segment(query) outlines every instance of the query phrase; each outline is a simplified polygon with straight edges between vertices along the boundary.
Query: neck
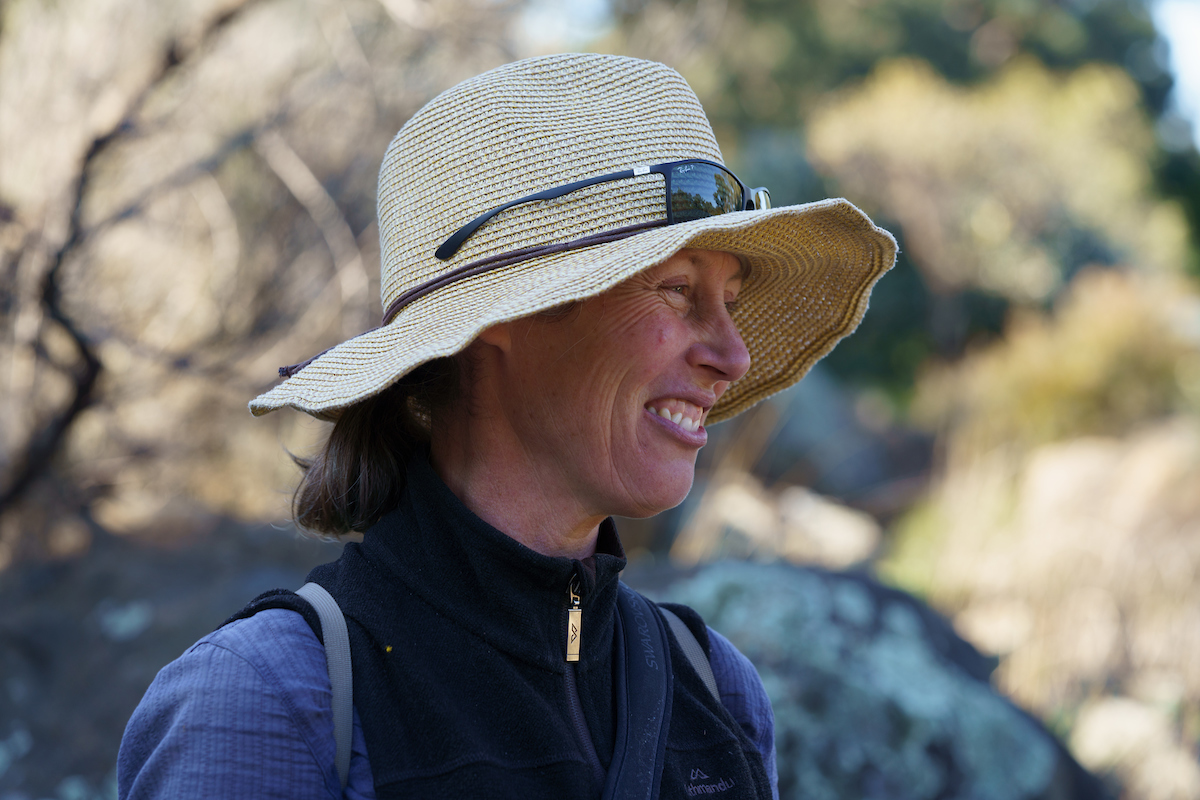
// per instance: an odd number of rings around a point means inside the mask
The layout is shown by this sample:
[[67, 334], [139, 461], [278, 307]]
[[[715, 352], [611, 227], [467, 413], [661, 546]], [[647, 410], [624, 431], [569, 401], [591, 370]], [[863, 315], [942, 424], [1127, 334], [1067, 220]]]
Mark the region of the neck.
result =
[[594, 555], [599, 527], [606, 515], [590, 514], [556, 480], [559, 470], [532, 457], [514, 437], [504, 435], [507, 428], [490, 424], [485, 414], [459, 414], [435, 423], [431, 440], [431, 461], [434, 469], [454, 494], [477, 516], [530, 549], [547, 556], [583, 559]]

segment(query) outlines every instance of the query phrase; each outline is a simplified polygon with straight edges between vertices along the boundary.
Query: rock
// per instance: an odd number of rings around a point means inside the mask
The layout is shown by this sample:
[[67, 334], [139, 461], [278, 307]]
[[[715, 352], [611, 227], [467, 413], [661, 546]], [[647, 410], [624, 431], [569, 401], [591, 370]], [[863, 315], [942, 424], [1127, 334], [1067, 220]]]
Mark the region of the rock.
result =
[[1172, 716], [1166, 709], [1125, 697], [1103, 697], [1085, 705], [1079, 712], [1071, 736], [1072, 749], [1083, 763], [1093, 769], [1121, 773], [1134, 795], [1149, 800], [1186, 800], [1196, 797], [1200, 786], [1200, 768], [1193, 754], [1177, 744]]
[[298, 538], [292, 529], [253, 528], [220, 520], [210, 529], [158, 543], [97, 533], [87, 553], [50, 563], [22, 562], [0, 572], [0, 746], [0, 800], [107, 800], [116, 798], [114, 769], [118, 747], [128, 718], [158, 670], [254, 596], [270, 588], [300, 586], [310, 566], [338, 557], [339, 546]]
[[[1025, 453], [1002, 447], [976, 453], [961, 443], [948, 447], [947, 466], [924, 509], [909, 518], [881, 569], [954, 617], [958, 631], [1001, 659], [994, 680], [1001, 690], [1035, 713], [1076, 727], [1069, 738], [1079, 760], [1122, 785], [1129, 798], [1200, 797], [1200, 769], [1194, 768], [1200, 730], [1200, 495], [1200, 419], [1185, 415], [1147, 423], [1120, 437], [1091, 436], [1040, 445]], [[1148, 778], [1151, 762], [1164, 771], [1162, 778]], [[1155, 718], [1154, 735], [1145, 734], [1146, 720]]]
[[707, 566], [657, 592], [657, 599], [690, 604], [757, 665], [775, 709], [781, 798], [887, 798], [895, 800], [974, 798], [1013, 800], [1105, 797], [1103, 785], [1076, 763], [1043, 725], [990, 687], [989, 676], [996, 662], [983, 656], [955, 633], [948, 623], [914, 598], [862, 576], [787, 565], [723, 562]]
[[871, 516], [800, 486], [787, 486], [776, 494], [765, 489], [755, 476], [740, 470], [719, 471], [709, 482], [698, 508], [675, 539], [671, 551], [672, 559], [683, 564], [692, 565], [721, 558], [755, 558], [761, 560], [773, 560], [781, 557], [795, 563], [806, 563], [841, 569], [864, 563], [877, 551], [881, 538], [880, 526]]
[[[757, 663], [776, 708], [782, 785], [785, 798], [1044, 798], [1096, 797], [1078, 787], [1094, 786], [1038, 723], [991, 690], [987, 682], [995, 664], [957, 636], [945, 621], [909, 596], [859, 576], [775, 565], [735, 563], [712, 565], [667, 585], [661, 596], [692, 605]], [[293, 533], [222, 525], [200, 537], [168, 547], [97, 536], [88, 555], [53, 564], [21, 564], [0, 574], [0, 745], [0, 797], [27, 800], [42, 797], [112, 798], [113, 766], [124, 723], [158, 669], [254, 595], [268, 588], [300, 585], [309, 566], [337, 557], [337, 546], [296, 540]]]

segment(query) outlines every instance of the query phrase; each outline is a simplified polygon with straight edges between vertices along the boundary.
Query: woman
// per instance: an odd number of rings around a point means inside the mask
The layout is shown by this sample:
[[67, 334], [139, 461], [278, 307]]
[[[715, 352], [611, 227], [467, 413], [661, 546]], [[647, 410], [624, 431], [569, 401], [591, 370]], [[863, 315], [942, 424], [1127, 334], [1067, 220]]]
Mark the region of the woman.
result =
[[[750, 663], [687, 608], [674, 607], [711, 662], [720, 697], [709, 694], [679, 635], [666, 635], [664, 651], [652, 651], [649, 635], [667, 628], [644, 614], [617, 581], [625, 560], [611, 516], [645, 517], [676, 505], [687, 495], [707, 425], [732, 416], [795, 381], [862, 319], [870, 287], [894, 261], [895, 242], [849, 203], [839, 200], [771, 210], [764, 190], [751, 191], [726, 169], [703, 111], [682, 77], [658, 63], [601, 55], [558, 55], [510, 64], [462, 83], [430, 102], [400, 130], [385, 155], [378, 184], [385, 324], [284, 372], [288, 379], [250, 404], [255, 415], [288, 406], [337, 422], [324, 449], [307, 467], [295, 502], [298, 523], [324, 533], [365, 532], [364, 541], [309, 576], [332, 594], [347, 619], [353, 662], [354, 730], [346, 797], [615, 797], [611, 776], [641, 750], [657, 754], [645, 796], [767, 797], [776, 794], [772, 718], [762, 684]], [[121, 797], [343, 797], [335, 762], [329, 678], [315, 614], [290, 591], [264, 595], [161, 672], [129, 724], [118, 761]], [[639, 659], [649, 671], [670, 664], [655, 736], [635, 742], [631, 730]]]

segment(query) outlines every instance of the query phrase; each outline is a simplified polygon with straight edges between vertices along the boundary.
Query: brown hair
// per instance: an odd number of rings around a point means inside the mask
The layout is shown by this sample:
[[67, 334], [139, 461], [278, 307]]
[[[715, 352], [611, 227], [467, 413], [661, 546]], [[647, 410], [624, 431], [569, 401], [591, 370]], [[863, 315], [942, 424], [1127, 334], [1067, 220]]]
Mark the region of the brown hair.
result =
[[379, 394], [343, 409], [321, 451], [311, 459], [292, 456], [304, 474], [293, 498], [293, 515], [296, 525], [314, 532], [335, 537], [369, 528], [398, 503], [404, 488], [407, 462], [416, 451], [428, 445], [432, 412], [456, 400], [460, 391], [460, 368], [458, 358], [441, 358], [423, 364]]

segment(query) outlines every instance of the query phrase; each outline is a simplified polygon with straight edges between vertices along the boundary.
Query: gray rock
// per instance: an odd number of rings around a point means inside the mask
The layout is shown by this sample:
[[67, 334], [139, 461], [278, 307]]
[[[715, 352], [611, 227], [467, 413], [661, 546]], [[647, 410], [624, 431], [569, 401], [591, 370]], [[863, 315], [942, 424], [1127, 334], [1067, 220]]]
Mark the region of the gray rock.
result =
[[918, 600], [862, 576], [773, 564], [726, 562], [707, 566], [655, 593], [657, 599], [688, 604], [743, 651], [757, 665], [775, 709], [781, 797], [810, 799], [889, 798], [896, 800], [1017, 800], [1105, 797], [1103, 785], [1082, 769], [1042, 725], [993, 689], [987, 680], [995, 664], [955, 634], [948, 624]]

